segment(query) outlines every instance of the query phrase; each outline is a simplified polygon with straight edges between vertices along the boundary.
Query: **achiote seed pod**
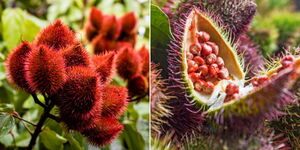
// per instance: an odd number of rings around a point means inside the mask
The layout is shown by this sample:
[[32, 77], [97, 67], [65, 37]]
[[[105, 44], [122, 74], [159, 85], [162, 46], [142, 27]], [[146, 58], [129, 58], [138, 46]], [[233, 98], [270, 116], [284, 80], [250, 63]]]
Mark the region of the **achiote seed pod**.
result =
[[[283, 68], [275, 70], [277, 74], [276, 78], [269, 80], [260, 86], [247, 85], [245, 78], [245, 69], [240, 56], [238, 55], [233, 42], [228, 36], [231, 34], [225, 32], [223, 26], [216, 23], [215, 18], [208, 13], [196, 7], [184, 7], [185, 11], [181, 14], [177, 21], [171, 20], [173, 27], [173, 33], [174, 37], [169, 44], [168, 57], [169, 82], [167, 88], [173, 98], [167, 103], [173, 108], [171, 117], [166, 117], [167, 123], [163, 124], [163, 135], [172, 132], [176, 142], [182, 142], [183, 138], [189, 139], [190, 133], [202, 134], [200, 132], [206, 132], [206, 125], [211, 126], [218, 125], [216, 131], [241, 133], [251, 133], [246, 126], [251, 126], [253, 130], [259, 127], [254, 119], [259, 120], [269, 119], [278, 115], [277, 110], [290, 103], [293, 99], [292, 93], [287, 92], [295, 83], [299, 76], [299, 57], [297, 60], [282, 64]], [[266, 95], [273, 96], [267, 100]], [[289, 83], [282, 82], [288, 79]], [[239, 128], [233, 125], [240, 124]], [[233, 87], [238, 90], [232, 90]]]
[[37, 45], [45, 45], [57, 51], [67, 47], [67, 46], [75, 44], [77, 42], [75, 36], [75, 34], [66, 26], [60, 20], [56, 20], [54, 23], [48, 26], [39, 33], [34, 42]]
[[96, 124], [99, 119], [101, 113], [103, 100], [102, 99], [102, 94], [103, 88], [100, 82], [97, 78], [97, 76], [93, 69], [85, 67], [80, 67], [76, 66], [71, 68], [67, 71], [67, 79], [63, 86], [53, 97], [56, 103], [59, 107], [60, 114], [62, 121], [66, 124], [69, 129], [81, 131], [85, 129], [91, 128], [96, 126]]
[[65, 62], [66, 67], [79, 66], [83, 66], [87, 67], [90, 66], [91, 62], [90, 56], [89, 55], [85, 48], [79, 43], [72, 45], [62, 50], [61, 49], [61, 54], [63, 55]]
[[129, 91], [129, 95], [132, 96], [142, 96], [147, 94], [149, 89], [148, 84], [148, 78], [142, 75], [138, 75], [134, 76], [128, 80], [128, 82], [127, 87]]
[[106, 53], [94, 56], [93, 58], [93, 62], [96, 68], [96, 71], [99, 77], [101, 82], [104, 84], [108, 84], [110, 82], [115, 71], [115, 67], [116, 67], [115, 63], [116, 53], [114, 52], [110, 52]]
[[25, 66], [25, 70], [27, 70], [26, 75], [26, 80], [28, 81], [30, 88], [41, 93], [54, 94], [58, 89], [62, 87], [62, 86], [66, 80], [65, 62], [61, 54], [47, 47], [48, 46], [41, 46], [37, 47], [29, 54], [28, 59]]
[[128, 47], [129, 48], [124, 48], [119, 52], [116, 63], [117, 67], [117, 71], [120, 76], [125, 79], [129, 79], [141, 72], [142, 67], [140, 61], [141, 63], [141, 59], [137, 52], [132, 48]]
[[114, 117], [118, 118], [119, 116], [123, 114], [128, 104], [127, 99], [128, 95], [127, 93], [127, 89], [122, 87], [112, 86], [106, 86], [103, 91], [103, 95], [102, 97], [103, 101], [103, 105], [102, 116], [105, 117]]
[[90, 143], [95, 145], [98, 146], [103, 146], [111, 143], [113, 139], [115, 139], [118, 135], [123, 129], [123, 125], [118, 122], [116, 118], [112, 117], [102, 117], [100, 121], [98, 123], [96, 127], [80, 132], [87, 137]]
[[150, 69], [149, 66], [150, 66], [149, 59], [150, 61], [149, 50], [144, 46], [138, 51], [140, 58], [141, 56], [142, 69], [142, 73], [144, 76], [148, 76], [149, 70]]
[[25, 68], [26, 62], [29, 54], [33, 49], [32, 45], [28, 42], [27, 41], [23, 41], [21, 44], [16, 47], [8, 57], [7, 61], [6, 62], [6, 70], [9, 82], [13, 83], [16, 86], [30, 93], [34, 92], [33, 91], [30, 87], [25, 77], [25, 73], [27, 72]]

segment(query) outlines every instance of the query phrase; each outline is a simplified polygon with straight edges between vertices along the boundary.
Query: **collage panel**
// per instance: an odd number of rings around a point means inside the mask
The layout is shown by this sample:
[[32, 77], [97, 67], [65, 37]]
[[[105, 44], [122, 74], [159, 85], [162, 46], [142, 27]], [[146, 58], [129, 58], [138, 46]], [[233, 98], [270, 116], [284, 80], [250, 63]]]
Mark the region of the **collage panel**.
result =
[[149, 90], [149, 33], [150, 29], [149, 20], [149, 1], [144, 0], [16, 0], [0, 0], [0, 86], [0, 149], [57, 150], [84, 150], [88, 149], [115, 150], [121, 149], [138, 150], [149, 149]]

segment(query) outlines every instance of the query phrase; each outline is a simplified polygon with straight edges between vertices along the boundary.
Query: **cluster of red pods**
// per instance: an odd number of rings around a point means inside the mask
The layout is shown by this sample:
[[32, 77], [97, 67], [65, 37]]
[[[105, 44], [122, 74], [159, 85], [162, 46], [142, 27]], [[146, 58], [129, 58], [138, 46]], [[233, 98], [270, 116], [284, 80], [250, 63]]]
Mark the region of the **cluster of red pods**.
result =
[[208, 40], [210, 40], [210, 35], [205, 32], [201, 31], [196, 33], [197, 35], [197, 42], [190, 45], [189, 49], [186, 51], [186, 55], [188, 68], [188, 73], [190, 78], [194, 85], [194, 89], [199, 92], [203, 94], [211, 94], [213, 91], [215, 86], [220, 80], [227, 79], [229, 78], [229, 74], [228, 70], [224, 66], [224, 60], [220, 57], [218, 57], [219, 52], [219, 48], [217, 44]]

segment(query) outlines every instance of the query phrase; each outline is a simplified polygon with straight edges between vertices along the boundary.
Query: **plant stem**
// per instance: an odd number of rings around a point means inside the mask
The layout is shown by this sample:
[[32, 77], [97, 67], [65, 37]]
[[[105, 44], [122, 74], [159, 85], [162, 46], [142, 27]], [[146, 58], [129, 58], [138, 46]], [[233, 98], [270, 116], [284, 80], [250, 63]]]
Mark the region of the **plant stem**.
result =
[[14, 115], [12, 116], [20, 120], [33, 126], [37, 126], [37, 125], [33, 123], [22, 118], [16, 115]]
[[51, 110], [54, 106], [54, 104], [50, 102], [50, 105], [46, 107], [44, 107], [44, 112], [41, 117], [39, 121], [33, 134], [28, 147], [27, 148], [28, 150], [32, 150], [36, 142], [36, 140], [38, 136], [42, 130], [42, 128], [45, 122], [50, 115], [50, 112]]

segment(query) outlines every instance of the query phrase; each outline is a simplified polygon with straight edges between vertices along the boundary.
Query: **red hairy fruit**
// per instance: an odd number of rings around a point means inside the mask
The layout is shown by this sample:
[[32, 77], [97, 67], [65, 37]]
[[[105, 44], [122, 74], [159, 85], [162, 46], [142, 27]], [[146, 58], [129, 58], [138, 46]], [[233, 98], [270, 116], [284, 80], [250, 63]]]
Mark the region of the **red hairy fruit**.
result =
[[133, 77], [134, 78], [129, 79], [127, 87], [129, 91], [129, 95], [132, 96], [139, 96], [144, 95], [148, 93], [148, 79], [142, 75], [137, 75]]
[[98, 146], [103, 146], [111, 143], [119, 134], [123, 129], [123, 125], [118, 122], [116, 118], [112, 117], [102, 117], [97, 127], [86, 130], [82, 132], [81, 133], [87, 137], [90, 143], [91, 143]]
[[61, 54], [48, 48], [48, 47], [43, 45], [34, 49], [29, 55], [28, 60], [25, 66], [25, 70], [29, 70], [26, 73], [26, 78], [29, 84], [30, 88], [41, 93], [53, 94], [54, 93], [60, 88], [61, 88], [66, 79], [66, 76], [64, 60]]
[[85, 48], [80, 44], [82, 43], [78, 43], [74, 45], [72, 45], [62, 50], [61, 52], [65, 60], [65, 63], [66, 67], [79, 66], [84, 66], [86, 67], [90, 65], [90, 58], [88, 53]]
[[142, 66], [140, 62], [141, 62], [141, 59], [137, 52], [132, 48], [125, 48], [121, 50], [117, 58], [117, 71], [120, 76], [125, 79], [129, 79], [141, 72]]
[[135, 16], [134, 12], [130, 12], [124, 15], [120, 18], [120, 23], [122, 27], [122, 32], [127, 33], [125, 34], [129, 34], [135, 31], [135, 29], [137, 22], [137, 18]]
[[25, 77], [26, 70], [25, 69], [25, 63], [27, 59], [29, 54], [32, 50], [33, 49], [29, 42], [24, 41], [14, 49], [10, 54], [6, 62], [6, 70], [9, 82], [13, 83], [16, 86], [30, 93], [34, 92], [30, 89], [30, 88], [28, 83]]
[[103, 36], [107, 39], [110, 40], [115, 40], [120, 36], [121, 28], [121, 27], [118, 22], [115, 16], [114, 15], [108, 16], [110, 15], [105, 15], [107, 16], [104, 16], [102, 24], [101, 32], [102, 36]]
[[97, 81], [97, 76], [93, 69], [86, 67], [81, 67], [75, 66], [77, 67], [71, 67], [67, 72], [67, 79], [65, 83], [61, 89], [57, 93], [53, 98], [58, 106], [60, 111], [60, 115], [63, 121], [67, 126], [70, 129], [81, 131], [88, 128], [95, 127], [101, 113], [102, 107], [102, 86], [98, 80]]
[[102, 97], [103, 101], [102, 116], [105, 117], [114, 117], [118, 118], [119, 116], [123, 114], [126, 108], [128, 103], [127, 100], [128, 95], [127, 93], [127, 89], [123, 87], [111, 86], [106, 86], [103, 91], [103, 95]]
[[89, 23], [85, 26], [85, 31], [86, 37], [88, 41], [92, 41], [99, 33], [98, 34], [99, 31]]
[[95, 29], [100, 30], [101, 28], [102, 23], [103, 19], [103, 16], [101, 11], [95, 7], [92, 7], [91, 12], [90, 10], [89, 20], [91, 24]]
[[149, 54], [149, 50], [144, 46], [138, 51], [140, 58], [141, 56], [142, 68], [142, 75], [147, 76], [148, 76], [149, 70], [149, 64], [150, 66], [149, 61], [149, 56], [150, 58]]
[[35, 44], [40, 45], [45, 45], [55, 50], [59, 50], [63, 48], [65, 48], [69, 45], [75, 44], [76, 42], [76, 38], [74, 33], [65, 25], [60, 20], [56, 20], [53, 24], [51, 24], [41, 31], [35, 40]]
[[109, 84], [107, 83], [111, 82], [112, 77], [115, 71], [115, 59], [116, 53], [114, 52], [108, 52], [108, 53], [97, 55], [93, 57], [93, 62], [96, 68], [96, 71], [99, 77], [101, 82], [104, 84]]
[[127, 42], [121, 42], [113, 41], [106, 39], [104, 38], [106, 37], [101, 36], [97, 36], [92, 42], [94, 53], [97, 54], [105, 53], [111, 51], [118, 51], [124, 47], [132, 47], [132, 44]]

